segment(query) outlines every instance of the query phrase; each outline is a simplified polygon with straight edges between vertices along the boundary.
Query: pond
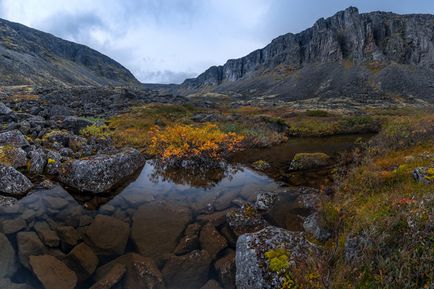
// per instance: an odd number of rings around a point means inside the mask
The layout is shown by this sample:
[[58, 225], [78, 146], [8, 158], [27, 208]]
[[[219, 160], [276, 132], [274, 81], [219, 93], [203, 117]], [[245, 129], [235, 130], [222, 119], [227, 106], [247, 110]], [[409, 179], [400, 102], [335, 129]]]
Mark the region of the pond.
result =
[[[59, 186], [46, 190], [36, 190], [10, 207], [0, 208], [0, 218], [2, 229], [18, 257], [8, 254], [8, 263], [21, 263], [17, 271], [0, 264], [0, 277], [10, 277], [14, 282], [31, 284], [35, 288], [44, 288], [29, 270], [29, 256], [45, 254], [56, 256], [73, 268], [80, 268], [78, 288], [90, 288], [102, 271], [101, 266], [128, 252], [138, 252], [153, 259], [168, 288], [179, 288], [173, 285], [183, 279], [193, 280], [191, 284], [183, 283], [181, 288], [199, 289], [198, 284], [209, 279], [222, 278], [217, 264], [223, 259], [233, 256], [236, 239], [226, 220], [226, 214], [247, 202], [254, 203], [257, 193], [263, 191], [278, 191], [281, 197], [273, 208], [265, 217], [269, 223], [292, 230], [301, 230], [301, 217], [309, 213], [297, 204], [293, 186], [319, 186], [329, 183], [332, 167], [292, 174], [288, 170], [290, 161], [297, 152], [324, 152], [335, 158], [338, 154], [351, 148], [360, 136], [338, 136], [340, 137], [293, 139], [284, 144], [264, 149], [254, 149], [236, 154], [227, 167], [198, 174], [190, 171], [160, 171], [152, 160], [148, 161], [136, 177], [111, 196], [86, 196], [69, 192]], [[185, 258], [194, 252], [199, 253], [204, 241], [215, 237], [223, 239], [224, 246], [207, 261], [189, 264]], [[91, 247], [98, 257], [94, 263], [81, 256], [78, 249], [71, 250], [83, 241]], [[266, 160], [271, 168], [261, 173], [251, 168], [251, 164], [258, 160]], [[191, 234], [192, 243], [183, 250], [184, 234]], [[187, 269], [182, 266], [194, 268], [180, 276], [176, 274]], [[212, 224], [211, 233], [204, 229], [207, 222]], [[136, 280], [133, 288], [141, 288], [142, 284]], [[84, 268], [92, 268], [91, 272], [82, 272]], [[138, 277], [127, 274], [124, 279]], [[95, 275], [93, 267], [100, 267]], [[370, 136], [361, 136], [365, 139]]]

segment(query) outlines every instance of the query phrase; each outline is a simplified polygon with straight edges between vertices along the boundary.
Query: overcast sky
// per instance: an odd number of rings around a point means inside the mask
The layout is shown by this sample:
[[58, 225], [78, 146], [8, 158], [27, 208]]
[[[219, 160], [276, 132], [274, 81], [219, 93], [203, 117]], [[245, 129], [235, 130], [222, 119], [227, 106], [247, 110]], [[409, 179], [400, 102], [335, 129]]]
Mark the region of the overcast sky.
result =
[[287, 32], [298, 32], [309, 27], [320, 17], [327, 17], [349, 6], [357, 6], [362, 13], [377, 10], [390, 11], [398, 13], [434, 13], [434, 0], [361, 0], [357, 1], [341, 0], [0, 0], [0, 17], [51, 33], [59, 37], [87, 45], [109, 56], [127, 67], [142, 82], [176, 83], [181, 82], [187, 77], [193, 77], [210, 66], [224, 64], [227, 59], [241, 57], [256, 49], [263, 47], [276, 37]]

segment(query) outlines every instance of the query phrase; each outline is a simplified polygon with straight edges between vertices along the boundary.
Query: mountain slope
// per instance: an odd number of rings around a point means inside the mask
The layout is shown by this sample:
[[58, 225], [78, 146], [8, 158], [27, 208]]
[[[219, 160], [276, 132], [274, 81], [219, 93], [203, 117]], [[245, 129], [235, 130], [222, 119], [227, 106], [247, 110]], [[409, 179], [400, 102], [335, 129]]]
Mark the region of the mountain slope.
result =
[[210, 91], [231, 94], [246, 98], [255, 97], [271, 98], [289, 101], [313, 98], [332, 98], [347, 97], [361, 101], [376, 99], [403, 98], [411, 101], [415, 99], [432, 102], [434, 97], [434, 16], [421, 14], [405, 15], [381, 12], [359, 14], [357, 8], [351, 7], [326, 19], [321, 18], [310, 28], [298, 34], [289, 33], [275, 39], [264, 48], [255, 51], [244, 57], [227, 61], [225, 65], [211, 67], [196, 78], [187, 80], [179, 87], [179, 92], [185, 95], [198, 92]]
[[52, 35], [15, 23], [0, 19], [0, 85], [45, 84], [95, 85], [116, 85], [135, 84], [139, 83], [128, 70], [112, 59], [86, 46], [63, 40]]

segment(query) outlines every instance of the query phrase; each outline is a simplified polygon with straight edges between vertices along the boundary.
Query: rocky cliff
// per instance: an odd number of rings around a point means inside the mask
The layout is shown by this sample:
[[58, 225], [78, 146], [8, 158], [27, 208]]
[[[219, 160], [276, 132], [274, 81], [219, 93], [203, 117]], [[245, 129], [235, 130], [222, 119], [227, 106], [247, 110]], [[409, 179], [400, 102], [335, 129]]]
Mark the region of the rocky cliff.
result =
[[186, 94], [201, 91], [233, 92], [245, 96], [257, 96], [280, 97], [286, 99], [304, 99], [314, 97], [334, 97], [345, 96], [360, 98], [380, 97], [398, 95], [413, 98], [420, 98], [432, 101], [434, 93], [434, 15], [426, 15], [420, 14], [404, 15], [382, 12], [360, 14], [356, 8], [351, 7], [326, 19], [321, 18], [310, 28], [297, 34], [288, 33], [275, 39], [264, 48], [255, 51], [244, 57], [227, 61], [225, 65], [211, 67], [196, 78], [186, 80], [181, 86], [180, 92]]
[[0, 85], [47, 84], [97, 85], [105, 85], [109, 84], [116, 85], [135, 84], [139, 83], [127, 69], [112, 59], [86, 46], [63, 40], [52, 35], [15, 23], [0, 19]]

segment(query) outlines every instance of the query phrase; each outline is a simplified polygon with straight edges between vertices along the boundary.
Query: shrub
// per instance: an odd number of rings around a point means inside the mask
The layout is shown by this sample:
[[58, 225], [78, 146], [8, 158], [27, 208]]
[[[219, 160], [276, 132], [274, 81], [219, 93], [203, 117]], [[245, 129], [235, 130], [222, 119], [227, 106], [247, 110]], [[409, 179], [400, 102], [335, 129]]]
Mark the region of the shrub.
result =
[[242, 141], [244, 137], [234, 133], [223, 133], [216, 125], [210, 124], [205, 124], [204, 126], [198, 127], [177, 124], [163, 128], [156, 126], [149, 131], [150, 138], [149, 145], [147, 149], [148, 153], [156, 156], [167, 163], [179, 164], [182, 161], [189, 161], [198, 162], [214, 160], [220, 160], [226, 155], [239, 149]]
[[100, 139], [108, 139], [106, 138], [110, 137], [110, 132], [108, 126], [104, 125], [92, 125], [82, 129], [80, 132], [81, 135], [87, 137], [94, 137]]

